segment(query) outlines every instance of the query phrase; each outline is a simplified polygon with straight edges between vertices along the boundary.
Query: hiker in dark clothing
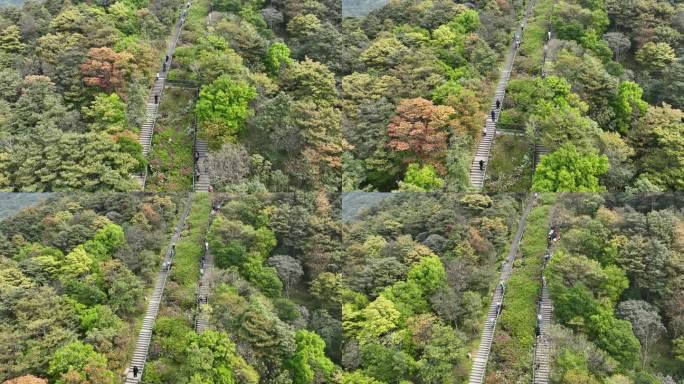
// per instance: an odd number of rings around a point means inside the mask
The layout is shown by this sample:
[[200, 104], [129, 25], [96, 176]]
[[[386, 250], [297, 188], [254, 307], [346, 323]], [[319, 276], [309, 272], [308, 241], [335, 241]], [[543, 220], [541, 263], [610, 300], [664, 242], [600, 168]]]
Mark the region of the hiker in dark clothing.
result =
[[165, 57], [165, 62], [168, 62], [169, 58], [169, 57], [167, 54]]
[[484, 162], [485, 161], [481, 160], [479, 162], [479, 167], [482, 172], [484, 169]]
[[500, 100], [497, 99], [496, 102], [496, 108], [499, 109], [500, 109], [501, 103], [500, 104]]
[[495, 112], [493, 109], [491, 112], [491, 120], [494, 121], [495, 121]]
[[196, 163], [199, 160], [200, 156], [198, 152], [195, 152], [194, 157]]
[[167, 67], [165, 62], [164, 64], [163, 62], [162, 71], [162, 72], [166, 72]]
[[157, 94], [154, 95], [155, 103], [156, 104], [158, 104], [159, 99], [159, 95]]
[[133, 369], [133, 374], [134, 378], [138, 378], [137, 377], [139, 370], [137, 366], [134, 366]]

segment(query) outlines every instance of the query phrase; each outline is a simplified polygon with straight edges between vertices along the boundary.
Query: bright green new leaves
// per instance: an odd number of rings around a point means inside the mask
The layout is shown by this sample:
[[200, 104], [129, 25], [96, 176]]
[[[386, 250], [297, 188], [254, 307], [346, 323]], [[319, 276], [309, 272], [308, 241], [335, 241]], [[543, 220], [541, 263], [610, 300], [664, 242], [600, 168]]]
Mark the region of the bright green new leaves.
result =
[[330, 359], [324, 355], [325, 343], [317, 333], [305, 330], [300, 330], [295, 334], [296, 350], [293, 357], [287, 363], [294, 375], [294, 384], [312, 384], [317, 372], [321, 373], [321, 376], [328, 378], [333, 371], [334, 365]]
[[222, 75], [210, 84], [202, 87], [195, 110], [200, 126], [200, 134], [207, 139], [212, 147], [219, 147], [226, 142], [233, 142], [244, 122], [254, 112], [249, 108], [249, 104], [258, 94], [253, 86], [240, 82], [233, 81], [227, 75]]
[[532, 189], [541, 192], [600, 192], [606, 189], [599, 182], [599, 177], [608, 172], [609, 168], [608, 158], [604, 155], [588, 154], [581, 153], [571, 144], [566, 144], [554, 152], [543, 157], [535, 172]]
[[89, 107], [83, 107], [82, 112], [91, 122], [89, 126], [91, 130], [100, 132], [104, 131], [111, 134], [123, 131], [126, 127], [127, 120], [125, 113], [126, 105], [116, 93], [109, 95], [100, 92], [95, 98]]
[[634, 122], [648, 110], [648, 103], [642, 100], [643, 92], [642, 88], [636, 83], [629, 81], [625, 81], [619, 85], [617, 97], [612, 104], [614, 110], [616, 115], [616, 124], [619, 131], [624, 134], [628, 132]]
[[423, 258], [409, 270], [407, 282], [416, 282], [426, 297], [434, 293], [440, 288], [446, 287], [447, 281], [447, 277], [445, 269], [439, 257], [432, 255]]
[[474, 32], [480, 25], [480, 19], [479, 15], [477, 11], [473, 9], [467, 9], [454, 18], [454, 20], [449, 23], [449, 27], [458, 32], [463, 33], [467, 33]]
[[97, 305], [93, 307], [85, 309], [79, 313], [79, 317], [82, 330], [86, 332], [96, 329], [104, 329], [111, 328], [118, 330], [122, 328], [124, 324], [120, 318], [115, 314], [112, 311], [110, 307], [103, 305]]
[[[381, 335], [393, 330], [397, 327], [399, 323], [400, 313], [391, 301], [381, 295], [360, 312], [362, 321], [358, 325], [358, 337], [359, 343], [364, 344], [372, 341]], [[344, 314], [343, 318], [347, 319], [347, 314]], [[345, 331], [348, 329], [345, 326]], [[345, 325], [346, 321], [342, 324]]]
[[86, 344], [76, 341], [65, 345], [56, 351], [54, 356], [49, 366], [48, 373], [55, 379], [57, 384], [63, 384], [77, 382], [91, 382], [105, 384], [113, 383], [113, 373], [107, 369], [107, 360], [103, 355], [96, 352], [92, 345]]
[[372, 377], [365, 375], [361, 370], [357, 370], [351, 373], [344, 372], [341, 379], [341, 384], [384, 384], [380, 381], [379, 381]]
[[427, 312], [430, 307], [427, 299], [438, 290], [447, 286], [447, 277], [445, 269], [439, 257], [431, 254], [422, 258], [415, 264], [411, 268], [408, 272], [408, 276], [406, 281], [399, 281], [387, 288], [382, 292], [382, 296], [392, 301], [397, 309], [401, 314], [402, 321], [414, 314]]
[[185, 350], [186, 361], [182, 369], [187, 371], [191, 377], [190, 383], [215, 384], [255, 384], [259, 382], [259, 376], [256, 370], [250, 366], [236, 351], [236, 347], [226, 333], [209, 330], [199, 335], [191, 331], [187, 335], [187, 346]]
[[290, 65], [292, 62], [290, 55], [290, 50], [286, 44], [282, 43], [275, 43], [270, 46], [267, 55], [265, 59], [265, 64], [268, 70], [272, 75], [276, 75], [281, 69], [284, 66]]
[[404, 180], [399, 182], [399, 191], [404, 192], [426, 192], [433, 191], [440, 188], [444, 185], [444, 179], [439, 178], [433, 166], [429, 164], [421, 167], [416, 163], [411, 163], [408, 167]]
[[117, 251], [124, 247], [126, 243], [124, 232], [122, 227], [116, 224], [108, 224], [96, 233], [92, 240], [87, 241], [84, 245], [86, 251], [98, 260], [102, 260], [110, 257]]
[[83, 245], [79, 245], [66, 255], [64, 262], [61, 269], [61, 272], [64, 277], [71, 280], [76, 279], [90, 272], [90, 271], [93, 266], [93, 261], [92, 256], [88, 255]]

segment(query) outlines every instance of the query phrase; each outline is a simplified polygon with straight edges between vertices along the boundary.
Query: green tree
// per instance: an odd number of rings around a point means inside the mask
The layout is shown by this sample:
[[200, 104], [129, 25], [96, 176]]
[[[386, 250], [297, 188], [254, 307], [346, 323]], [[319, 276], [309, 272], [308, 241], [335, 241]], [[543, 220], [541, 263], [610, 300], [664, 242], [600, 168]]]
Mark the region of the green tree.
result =
[[66, 255], [63, 263], [60, 272], [66, 279], [77, 279], [89, 273], [94, 265], [94, 261], [90, 255], [86, 251], [84, 245], [79, 245]]
[[296, 100], [312, 101], [319, 106], [332, 106], [337, 100], [337, 92], [333, 73], [324, 65], [309, 59], [300, 62], [296, 62], [286, 68], [282, 73], [280, 77], [283, 89]]
[[387, 69], [397, 64], [402, 60], [402, 56], [408, 53], [409, 49], [400, 41], [394, 37], [384, 37], [376, 39], [361, 55], [360, 60], [369, 67]]
[[660, 72], [671, 64], [676, 58], [676, 54], [673, 48], [668, 44], [663, 42], [659, 43], [652, 42], [648, 42], [641, 47], [636, 53], [635, 57], [638, 63], [648, 70]]
[[260, 381], [258, 372], [252, 367], [237, 353], [235, 345], [230, 339], [226, 333], [209, 330], [199, 335], [193, 332], [187, 332], [187, 346], [184, 352], [185, 358], [184, 364], [181, 370], [185, 372], [190, 379], [189, 383], [206, 384], [256, 384]]
[[664, 243], [655, 238], [648, 238], [641, 235], [637, 235], [631, 237], [627, 243], [620, 250], [617, 260], [618, 264], [622, 267], [630, 278], [630, 280], [637, 288], [644, 289], [647, 293], [662, 294], [665, 286], [666, 273], [665, 268], [670, 257], [670, 251]]
[[277, 75], [280, 71], [283, 66], [289, 66], [292, 62], [290, 55], [290, 51], [286, 44], [282, 43], [275, 43], [270, 46], [267, 55], [265, 59], [265, 64], [269, 72], [273, 75]]
[[67, 115], [67, 111], [62, 98], [51, 79], [45, 76], [37, 76], [31, 75], [25, 77], [21, 84], [21, 93], [13, 108], [13, 120], [9, 126], [9, 132], [14, 135], [18, 136], [33, 133], [37, 126], [41, 127], [41, 135], [45, 134], [48, 128], [61, 128]]
[[347, 330], [358, 329], [358, 339], [361, 344], [372, 342], [379, 336], [387, 333], [396, 329], [400, 316], [399, 312], [391, 301], [381, 296], [379, 296], [358, 314], [361, 321], [357, 323], [353, 321], [355, 317], [353, 312], [349, 313], [349, 317], [344, 316], [352, 321], [343, 321], [343, 327]]
[[655, 185], [670, 190], [680, 190], [684, 189], [684, 144], [684, 125], [682, 121], [684, 113], [665, 104], [661, 107], [651, 107], [646, 113], [635, 125], [629, 136], [629, 141], [635, 149], [638, 172], [643, 175]]
[[439, 258], [439, 257], [432, 255], [431, 256], [423, 257], [419, 262], [412, 266], [408, 273], [407, 282], [415, 282], [421, 289], [426, 297], [428, 297], [439, 289], [445, 287], [447, 282], [447, 275], [444, 266]]
[[38, 286], [18, 268], [0, 260], [0, 299], [3, 303], [3, 308], [0, 312], [3, 319], [0, 329], [0, 340], [12, 340], [12, 343], [1, 343], [0, 348], [0, 377], [6, 378], [25, 374], [27, 367], [45, 372], [56, 350], [76, 339], [78, 335], [78, 318], [72, 306], [68, 303], [66, 295], [61, 295], [49, 286]]
[[542, 157], [541, 161], [536, 169], [533, 180], [532, 190], [542, 192], [599, 192], [606, 189], [599, 184], [599, 177], [608, 172], [609, 168], [608, 158], [604, 155], [588, 154], [582, 154], [571, 144], [565, 144], [551, 154]]
[[19, 53], [23, 52], [27, 45], [21, 42], [21, 35], [19, 27], [13, 24], [10, 24], [0, 32], [0, 50], [9, 53]]
[[116, 252], [120, 250], [127, 244], [123, 228], [116, 224], [108, 224], [96, 233], [92, 240], [89, 241], [84, 244], [86, 251], [97, 259], [100, 260], [113, 256]]
[[676, 358], [681, 361], [684, 362], [684, 336], [680, 336], [679, 338], [675, 339], [673, 344], [674, 344], [673, 352]]
[[323, 379], [328, 379], [333, 371], [334, 365], [330, 359], [324, 354], [325, 344], [319, 335], [314, 332], [304, 330], [300, 330], [295, 334], [296, 348], [294, 355], [287, 363], [294, 375], [294, 384], [310, 384], [314, 383], [314, 378]]
[[76, 378], [81, 382], [91, 381], [106, 384], [110, 384], [114, 382], [114, 374], [107, 369], [107, 359], [102, 355], [96, 352], [92, 346], [78, 341], [76, 341], [65, 345], [56, 351], [49, 365], [48, 373], [55, 379], [57, 384], [64, 384], [72, 382]]
[[29, 140], [19, 139], [10, 159], [11, 175], [11, 183], [16, 190], [48, 192], [69, 190], [94, 191], [104, 190], [115, 191], [127, 191], [135, 188], [135, 183], [130, 176], [132, 170], [138, 168], [138, 162], [130, 154], [121, 152], [118, 144], [108, 134], [92, 132], [84, 134], [76, 133], [61, 133], [49, 130], [42, 136], [34, 136]]
[[627, 133], [635, 122], [648, 110], [648, 103], [642, 100], [643, 92], [642, 88], [636, 83], [629, 81], [620, 83], [618, 90], [618, 94], [612, 105], [616, 115], [617, 129], [623, 134]]
[[218, 246], [218, 243], [214, 242], [211, 243], [211, 248], [216, 260], [216, 265], [220, 268], [228, 268], [231, 266], [240, 266], [245, 262], [247, 255], [247, 251], [243, 244], [236, 241], [232, 241], [223, 246]]
[[625, 320], [618, 320], [610, 313], [603, 309], [596, 314], [589, 317], [589, 333], [594, 339], [597, 346], [603, 349], [617, 360], [626, 368], [633, 368], [639, 360], [640, 345], [632, 330], [631, 324]]
[[362, 370], [357, 370], [353, 372], [343, 372], [341, 379], [341, 384], [382, 384], [384, 383], [372, 377], [365, 375]]
[[226, 75], [222, 75], [210, 84], [202, 87], [195, 109], [200, 126], [200, 134], [208, 140], [213, 147], [218, 148], [224, 143], [234, 141], [244, 122], [254, 112], [249, 108], [249, 104], [256, 96], [256, 89], [250, 85], [232, 80]]
[[439, 178], [433, 166], [429, 164], [420, 167], [419, 164], [411, 163], [408, 167], [403, 181], [399, 181], [399, 191], [404, 192], [429, 192], [441, 188], [444, 184], [444, 179]]
[[632, 329], [635, 335], [640, 341], [641, 347], [642, 369], [646, 366], [653, 345], [665, 334], [666, 330], [662, 323], [661, 318], [656, 307], [653, 306], [647, 302], [640, 300], [627, 300], [619, 304], [616, 312], [618, 316], [629, 321], [632, 325]]
[[103, 131], [112, 134], [123, 131], [127, 126], [127, 121], [125, 112], [126, 106], [119, 96], [115, 93], [108, 95], [101, 93], [95, 97], [90, 107], [83, 107], [82, 111], [84, 116], [88, 118], [91, 122], [89, 126], [91, 130], [100, 132]]

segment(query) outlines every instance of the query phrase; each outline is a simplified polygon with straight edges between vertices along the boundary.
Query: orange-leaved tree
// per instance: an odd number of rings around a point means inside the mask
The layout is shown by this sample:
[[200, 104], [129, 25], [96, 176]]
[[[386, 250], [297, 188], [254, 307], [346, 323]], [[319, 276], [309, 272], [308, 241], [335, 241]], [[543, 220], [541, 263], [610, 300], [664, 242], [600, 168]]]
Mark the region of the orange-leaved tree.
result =
[[452, 107], [434, 105], [431, 101], [421, 98], [401, 100], [396, 109], [396, 115], [392, 117], [388, 126], [389, 144], [390, 149], [400, 154], [405, 163], [418, 162], [422, 164], [432, 164], [439, 174], [445, 175], [446, 171], [444, 160], [447, 150], [449, 133], [454, 123], [452, 117], [455, 111]]
[[118, 53], [106, 47], [100, 48], [92, 48], [88, 51], [86, 60], [81, 66], [81, 70], [83, 74], [83, 81], [88, 86], [97, 87], [108, 93], [115, 91], [120, 92], [124, 86], [127, 79], [133, 69], [133, 56], [127, 52]]

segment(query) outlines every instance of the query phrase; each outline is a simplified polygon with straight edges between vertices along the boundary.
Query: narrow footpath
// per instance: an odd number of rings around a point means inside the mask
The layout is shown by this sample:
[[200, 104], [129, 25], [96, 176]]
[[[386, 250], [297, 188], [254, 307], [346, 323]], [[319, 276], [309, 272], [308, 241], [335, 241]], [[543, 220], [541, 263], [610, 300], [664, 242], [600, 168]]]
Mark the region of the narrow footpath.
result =
[[212, 208], [209, 219], [209, 224], [207, 232], [207, 236], [205, 243], [204, 253], [200, 261], [200, 277], [197, 301], [197, 308], [195, 326], [196, 333], [200, 334], [209, 328], [209, 321], [210, 313], [208, 309], [209, 298], [213, 283], [213, 256], [210, 251], [208, 243], [208, 233], [211, 228], [212, 223], [217, 211], [215, 207]]
[[[535, 2], [534, 0], [530, 0], [526, 9], [525, 14], [521, 23], [517, 28], [498, 84], [491, 105], [491, 112], [488, 113], [483, 131], [483, 136], [477, 147], [476, 153], [470, 168], [470, 182], [473, 189], [480, 192], [483, 188], [492, 145], [496, 134], [496, 125], [500, 115], [504, 100], [507, 86], [520, 43], [522, 42], [522, 37], [524, 28], [527, 24]], [[500, 103], [497, 109], [497, 101]]]
[[[146, 361], [154, 324], [158, 312], [166, 281], [173, 264], [172, 262], [175, 255], [175, 245], [179, 238], [192, 204], [193, 194], [190, 193], [184, 210], [178, 221], [175, 232], [169, 244], [159, 273], [156, 280], [153, 293], [149, 302], [130, 365], [125, 372], [125, 384], [136, 384], [140, 382]], [[134, 378], [134, 372], [137, 367], [137, 374]]]
[[495, 289], [482, 333], [481, 340], [477, 353], [474, 357], [469, 379], [469, 384], [481, 384], [483, 383], [497, 321], [503, 307], [506, 285], [511, 275], [514, 260], [524, 231], [527, 218], [537, 199], [537, 195], [531, 195], [523, 212], [514, 238], [511, 244], [508, 255], [504, 261], [500, 277], [500, 283]]
[[[159, 71], [157, 76], [148, 96], [145, 111], [145, 120], [141, 127], [139, 135], [139, 141], [142, 147], [143, 156], [145, 157], [149, 154], [152, 144], [152, 138], [157, 117], [159, 105], [161, 101], [167, 75], [172, 63], [173, 55], [179, 39], [191, 1], [188, 1], [188, 3], [181, 7], [181, 12], [175, 27], [174, 32], [168, 46]], [[142, 190], [144, 190], [148, 171], [146, 169], [140, 174], [132, 176], [139, 182]]]

